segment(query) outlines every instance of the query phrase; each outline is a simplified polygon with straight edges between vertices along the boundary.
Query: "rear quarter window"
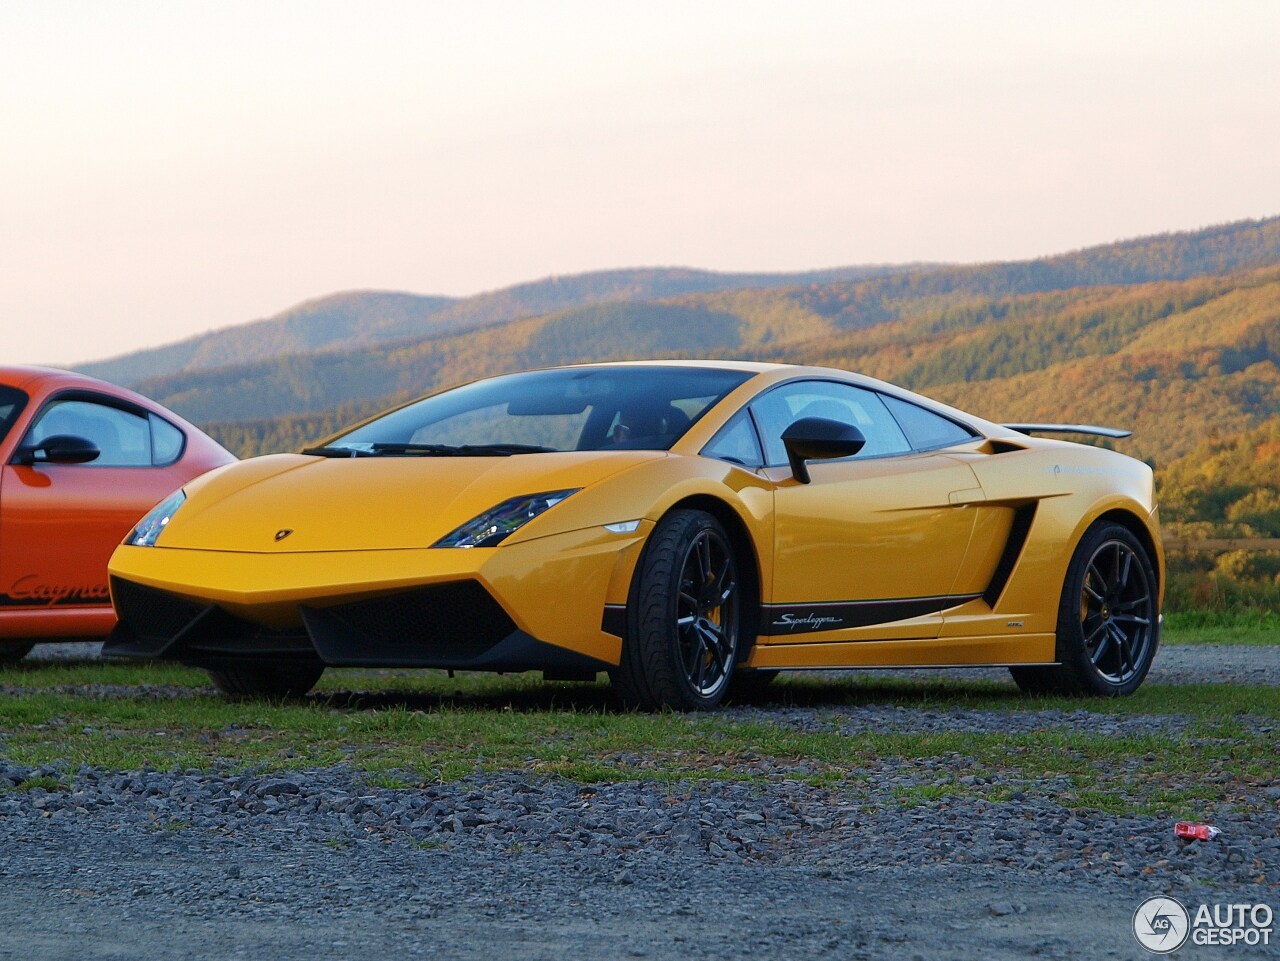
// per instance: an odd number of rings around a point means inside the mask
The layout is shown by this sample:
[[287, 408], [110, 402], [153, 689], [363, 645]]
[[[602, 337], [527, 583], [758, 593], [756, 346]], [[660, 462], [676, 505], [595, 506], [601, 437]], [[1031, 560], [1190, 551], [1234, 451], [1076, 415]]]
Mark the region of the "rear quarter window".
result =
[[967, 442], [975, 436], [970, 430], [944, 417], [917, 405], [888, 395], [881, 395], [884, 402], [906, 435], [913, 448], [917, 450], [929, 450]]

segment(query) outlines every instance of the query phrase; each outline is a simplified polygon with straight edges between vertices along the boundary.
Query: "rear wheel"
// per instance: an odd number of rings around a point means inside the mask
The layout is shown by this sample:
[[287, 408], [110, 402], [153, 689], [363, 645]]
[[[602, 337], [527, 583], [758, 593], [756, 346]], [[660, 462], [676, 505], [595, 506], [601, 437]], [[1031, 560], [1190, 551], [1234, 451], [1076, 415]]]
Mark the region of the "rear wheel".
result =
[[1148, 551], [1126, 527], [1101, 522], [1088, 530], [1074, 552], [1063, 587], [1057, 625], [1057, 666], [1010, 668], [1020, 688], [1034, 693], [1089, 694], [1101, 696], [1128, 695], [1139, 687], [1149, 670], [1158, 644], [1158, 580]]
[[737, 559], [727, 532], [717, 519], [706, 512], [686, 509], [673, 511], [658, 523], [644, 552], [637, 575], [621, 663], [611, 674], [615, 692], [624, 706], [653, 710], [668, 708], [684, 711], [713, 709], [724, 699], [738, 660], [742, 636], [741, 593]]
[[216, 689], [225, 696], [232, 698], [282, 698], [302, 696], [312, 689], [325, 670], [323, 664], [287, 662], [250, 662], [206, 669]]
[[0, 664], [16, 663], [26, 656], [35, 646], [35, 641], [15, 640], [0, 640]]

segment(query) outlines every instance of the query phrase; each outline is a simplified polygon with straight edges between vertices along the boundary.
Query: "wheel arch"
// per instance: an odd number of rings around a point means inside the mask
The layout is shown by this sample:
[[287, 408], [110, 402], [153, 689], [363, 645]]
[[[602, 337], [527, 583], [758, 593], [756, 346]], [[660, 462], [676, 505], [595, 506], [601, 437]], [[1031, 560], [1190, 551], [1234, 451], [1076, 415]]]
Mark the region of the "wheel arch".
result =
[[1098, 516], [1088, 527], [1104, 522], [1115, 523], [1123, 527], [1133, 534], [1146, 551], [1156, 574], [1161, 598], [1163, 598], [1165, 575], [1162, 549], [1148, 524], [1134, 512], [1123, 508], [1113, 508]]
[[669, 506], [663, 515], [681, 509], [701, 510], [715, 517], [724, 527], [742, 567], [747, 583], [746, 602], [742, 606], [743, 628], [743, 639], [746, 643], [740, 663], [745, 660], [757, 637], [759, 609], [762, 596], [762, 578], [760, 558], [747, 526], [736, 510], [724, 500], [709, 494], [694, 494], [685, 497]]

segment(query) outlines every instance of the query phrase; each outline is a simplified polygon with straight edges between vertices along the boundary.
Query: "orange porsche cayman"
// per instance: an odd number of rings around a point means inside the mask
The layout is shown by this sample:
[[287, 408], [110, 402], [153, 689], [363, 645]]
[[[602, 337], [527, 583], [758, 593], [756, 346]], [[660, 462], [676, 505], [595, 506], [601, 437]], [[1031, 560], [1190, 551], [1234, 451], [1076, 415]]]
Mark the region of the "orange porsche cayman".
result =
[[38, 367], [0, 367], [0, 570], [0, 662], [19, 660], [38, 642], [102, 638], [116, 624], [107, 586], [107, 562], [116, 546], [155, 502], [174, 488], [211, 469], [235, 461], [234, 457], [202, 432], [163, 407], [135, 393], [86, 376]]

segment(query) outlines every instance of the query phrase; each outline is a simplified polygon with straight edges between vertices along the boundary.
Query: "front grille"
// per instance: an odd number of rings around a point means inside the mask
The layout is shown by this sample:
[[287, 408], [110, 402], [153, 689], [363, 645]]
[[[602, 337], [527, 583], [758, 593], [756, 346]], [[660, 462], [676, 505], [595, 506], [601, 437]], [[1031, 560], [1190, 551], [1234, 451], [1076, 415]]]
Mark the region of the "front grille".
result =
[[517, 630], [515, 623], [481, 584], [469, 580], [429, 586], [406, 592], [325, 608], [303, 608], [304, 621], [317, 648], [326, 662], [371, 664], [460, 663], [476, 659]]
[[118, 619], [123, 626], [136, 637], [149, 640], [170, 640], [187, 628], [206, 609], [199, 604], [166, 592], [140, 585], [120, 578], [111, 577], [111, 588]]

